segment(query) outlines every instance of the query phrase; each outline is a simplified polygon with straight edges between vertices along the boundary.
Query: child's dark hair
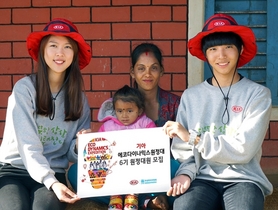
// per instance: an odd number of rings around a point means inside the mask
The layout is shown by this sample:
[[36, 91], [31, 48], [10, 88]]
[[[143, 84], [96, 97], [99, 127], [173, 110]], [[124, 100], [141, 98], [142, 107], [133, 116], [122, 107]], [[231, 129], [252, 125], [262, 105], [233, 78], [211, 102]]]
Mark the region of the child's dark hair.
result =
[[233, 44], [234, 45], [237, 47], [239, 53], [240, 53], [242, 48], [243, 42], [240, 36], [232, 32], [215, 32], [204, 37], [202, 40], [201, 44], [204, 55], [206, 55], [206, 50], [209, 48], [214, 46], [227, 45]]
[[144, 97], [141, 92], [137, 89], [130, 87], [127, 85], [123, 86], [123, 87], [116, 91], [113, 97], [113, 108], [115, 111], [115, 104], [117, 100], [121, 100], [125, 102], [128, 102], [135, 103], [139, 110], [142, 109], [144, 112], [145, 108], [144, 101]]

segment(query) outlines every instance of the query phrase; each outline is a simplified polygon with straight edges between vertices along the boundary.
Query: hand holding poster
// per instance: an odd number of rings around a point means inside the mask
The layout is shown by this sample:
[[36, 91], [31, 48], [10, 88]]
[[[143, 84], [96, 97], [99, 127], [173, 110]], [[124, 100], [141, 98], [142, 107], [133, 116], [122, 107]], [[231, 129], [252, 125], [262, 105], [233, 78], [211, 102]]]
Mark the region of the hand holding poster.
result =
[[164, 133], [161, 128], [153, 128], [103, 132], [83, 134], [79, 136], [78, 157], [78, 180], [77, 193], [79, 197], [90, 197], [110, 195], [136, 193], [161, 192], [166, 192], [170, 186], [170, 144], [169, 137]]

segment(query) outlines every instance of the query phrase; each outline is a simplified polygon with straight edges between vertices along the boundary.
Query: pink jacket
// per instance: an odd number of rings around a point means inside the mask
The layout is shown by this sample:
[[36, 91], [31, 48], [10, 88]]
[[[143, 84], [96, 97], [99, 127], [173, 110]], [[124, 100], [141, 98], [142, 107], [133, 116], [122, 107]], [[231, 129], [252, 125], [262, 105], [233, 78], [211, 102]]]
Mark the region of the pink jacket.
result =
[[98, 113], [98, 120], [104, 124], [100, 127], [99, 132], [110, 131], [120, 130], [131, 129], [147, 128], [151, 128], [156, 127], [155, 123], [149, 118], [144, 114], [138, 117], [134, 123], [130, 125], [126, 126], [121, 123], [116, 117], [114, 113], [113, 108], [112, 99], [108, 99], [102, 104]]

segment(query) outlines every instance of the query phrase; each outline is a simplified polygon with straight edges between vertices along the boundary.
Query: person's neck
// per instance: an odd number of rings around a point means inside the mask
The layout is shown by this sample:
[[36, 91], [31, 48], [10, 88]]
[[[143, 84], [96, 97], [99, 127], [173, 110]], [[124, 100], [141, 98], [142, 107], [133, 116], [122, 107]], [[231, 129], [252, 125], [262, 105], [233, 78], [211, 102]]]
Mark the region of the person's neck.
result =
[[[230, 77], [220, 75], [216, 76], [215, 74], [215, 76], [221, 88], [222, 87], [229, 87], [229, 86], [234, 84], [238, 82], [240, 79], [240, 75], [236, 72], [233, 78], [233, 75], [229, 76]], [[214, 77], [212, 79], [212, 85], [214, 86], [218, 86], [218, 85]]]
[[151, 90], [146, 90], [148, 91], [144, 90], [141, 90], [143, 94], [145, 99], [145, 103], [152, 103], [157, 101], [157, 94], [158, 88], [158, 87]]
[[145, 100], [145, 114], [151, 119], [155, 122], [159, 118], [158, 113], [159, 105], [158, 101], [157, 96], [158, 87], [155, 88], [151, 90], [146, 91], [144, 90], [139, 90], [143, 93]]
[[57, 74], [55, 75], [49, 75], [49, 81], [50, 89], [52, 93], [56, 93], [60, 90], [62, 86], [64, 81], [64, 76], [66, 75], [61, 75], [60, 73], [60, 76], [57, 76]]

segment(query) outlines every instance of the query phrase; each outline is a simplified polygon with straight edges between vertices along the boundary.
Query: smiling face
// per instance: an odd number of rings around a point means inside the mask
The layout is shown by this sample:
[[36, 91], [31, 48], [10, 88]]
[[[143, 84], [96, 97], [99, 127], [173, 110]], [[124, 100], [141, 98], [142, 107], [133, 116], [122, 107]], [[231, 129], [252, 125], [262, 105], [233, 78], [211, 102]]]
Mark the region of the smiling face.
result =
[[50, 36], [45, 46], [44, 51], [44, 58], [46, 63], [48, 67], [49, 73], [54, 73], [54, 72], [59, 74], [61, 73], [65, 73], [65, 71], [71, 64], [73, 60], [74, 54], [73, 46], [72, 45], [67, 37], [63, 36]]
[[161, 67], [158, 61], [155, 57], [153, 53], [149, 52], [145, 52], [140, 55], [136, 63], [132, 69], [131, 71], [131, 75], [133, 79], [135, 79], [138, 85], [138, 88], [145, 91], [154, 89], [158, 87], [158, 85], [160, 78], [163, 74], [163, 67]]
[[216, 78], [222, 77], [231, 78], [232, 78], [233, 74], [236, 69], [237, 62], [239, 58], [239, 53], [237, 48], [235, 45], [231, 44], [232, 45], [222, 45], [210, 47], [206, 50], [206, 57], [213, 70], [213, 72]]
[[115, 112], [118, 120], [123, 124], [127, 126], [135, 122], [136, 119], [142, 114], [142, 110], [139, 109], [134, 102], [124, 102], [124, 101], [119, 99], [119, 100], [116, 101], [114, 107], [115, 105]]

